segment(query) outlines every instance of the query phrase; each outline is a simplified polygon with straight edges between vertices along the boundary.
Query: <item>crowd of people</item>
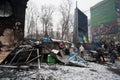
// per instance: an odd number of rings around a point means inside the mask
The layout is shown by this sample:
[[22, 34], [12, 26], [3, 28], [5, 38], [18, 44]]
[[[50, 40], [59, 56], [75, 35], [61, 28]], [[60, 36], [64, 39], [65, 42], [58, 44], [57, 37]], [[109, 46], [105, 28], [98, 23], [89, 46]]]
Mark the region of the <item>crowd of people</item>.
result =
[[[98, 47], [94, 50], [97, 52], [95, 56], [97, 64], [98, 63], [103, 63], [107, 61], [112, 62], [110, 63], [115, 63], [115, 61], [120, 55], [120, 43], [116, 43], [116, 42], [112, 40], [108, 42], [109, 41], [104, 40], [106, 41], [103, 41], [99, 42], [99, 46], [96, 46]], [[82, 44], [80, 44], [79, 47], [75, 47], [74, 45], [76, 51], [76, 48], [78, 52], [77, 53], [83, 58], [84, 58], [85, 50], [84, 45]], [[94, 48], [96, 45], [93, 45]]]
[[[115, 58], [116, 60], [119, 55], [120, 57], [120, 43], [116, 43], [115, 41], [111, 40], [112, 41], [108, 41], [104, 40], [106, 41], [102, 41], [97, 44], [97, 48], [95, 49], [97, 52], [96, 60], [98, 63], [105, 62], [105, 57], [107, 56], [108, 57], [110, 62], [113, 63], [115, 63]], [[107, 55], [104, 56], [104, 55], [105, 51]], [[101, 60], [101, 58], [102, 58], [102, 59]], [[103, 61], [102, 62], [102, 60], [103, 60]]]
[[[106, 41], [101, 41], [96, 44], [95, 44], [92, 46], [97, 48], [95, 48], [93, 49], [97, 52], [95, 56], [97, 64], [98, 63], [102, 63], [106, 62], [106, 58], [110, 61], [108, 62], [115, 63], [115, 58], [116, 60], [119, 55], [120, 57], [120, 43], [116, 43], [116, 42], [112, 40], [108, 42], [109, 41], [104, 40]], [[84, 45], [85, 44], [78, 44], [80, 45], [76, 47], [72, 42], [72, 45], [71, 46], [66, 44], [67, 43], [61, 42], [59, 45], [59, 49], [62, 50], [66, 51], [64, 52], [70, 55], [70, 56], [74, 55], [72, 53], [73, 51], [79, 55], [80, 57], [84, 59], [84, 56], [86, 48]], [[97, 47], [96, 46], [97, 44]]]

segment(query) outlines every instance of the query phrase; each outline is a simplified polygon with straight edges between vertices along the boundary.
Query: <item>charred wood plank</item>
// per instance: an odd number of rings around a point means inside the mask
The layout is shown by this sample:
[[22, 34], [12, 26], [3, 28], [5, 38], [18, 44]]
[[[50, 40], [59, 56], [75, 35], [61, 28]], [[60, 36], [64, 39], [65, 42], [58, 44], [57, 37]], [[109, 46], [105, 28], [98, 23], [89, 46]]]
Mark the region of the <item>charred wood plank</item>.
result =
[[18, 51], [17, 51], [15, 55], [12, 59], [9, 64], [10, 65], [18, 54], [22, 51], [23, 51], [23, 48], [21, 49]]

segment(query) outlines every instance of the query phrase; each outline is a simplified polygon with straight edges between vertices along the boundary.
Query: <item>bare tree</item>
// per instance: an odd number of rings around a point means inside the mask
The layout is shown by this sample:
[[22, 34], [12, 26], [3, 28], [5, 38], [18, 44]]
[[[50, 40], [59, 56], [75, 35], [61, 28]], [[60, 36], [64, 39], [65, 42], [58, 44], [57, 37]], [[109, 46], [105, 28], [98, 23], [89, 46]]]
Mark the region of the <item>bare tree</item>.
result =
[[42, 6], [41, 9], [41, 21], [43, 28], [43, 33], [45, 33], [45, 36], [48, 36], [48, 29], [51, 29], [49, 28], [53, 26], [52, 19], [52, 15], [54, 11], [54, 8], [51, 6]]
[[[31, 35], [31, 38], [33, 38], [34, 37], [35, 38], [35, 33], [37, 34], [36, 28], [37, 28], [37, 20], [36, 19], [39, 19], [36, 17], [38, 14], [36, 15], [36, 13], [38, 13], [38, 9], [36, 8], [36, 5], [31, 2], [30, 2], [27, 4], [28, 7], [27, 7], [27, 9], [26, 9], [26, 19], [25, 19], [25, 24], [26, 24], [25, 26], [26, 26], [26, 36], [30, 36]], [[37, 35], [36, 36], [37, 36]], [[37, 37], [36, 38], [37, 38]]]
[[57, 24], [57, 30], [55, 36], [56, 39], [61, 39], [60, 32], [61, 28], [60, 30], [60, 26], [61, 25]]
[[69, 33], [69, 29], [71, 26], [71, 12], [72, 2], [70, 0], [66, 0], [66, 2], [62, 3], [60, 6], [60, 12], [62, 16], [60, 23], [60, 24], [62, 28], [62, 39], [68, 39], [68, 33], [69, 35], [68, 31]]
[[54, 32], [52, 28], [51, 27], [49, 35], [53, 38], [54, 38]]

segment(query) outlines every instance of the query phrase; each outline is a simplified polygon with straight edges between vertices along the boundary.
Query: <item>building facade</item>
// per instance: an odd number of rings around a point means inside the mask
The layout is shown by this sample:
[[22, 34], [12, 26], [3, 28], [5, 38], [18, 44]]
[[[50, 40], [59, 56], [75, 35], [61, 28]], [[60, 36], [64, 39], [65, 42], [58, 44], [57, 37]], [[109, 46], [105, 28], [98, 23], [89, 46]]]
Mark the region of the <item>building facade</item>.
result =
[[99, 3], [92, 7], [91, 7], [90, 11], [91, 15], [91, 25], [92, 39], [93, 41], [106, 40], [110, 40], [114, 39], [116, 40], [120, 39], [120, 35], [119, 37], [120, 33], [120, 0], [104, 0], [100, 2]]
[[83, 43], [87, 43], [88, 39], [88, 23], [87, 16], [81, 11], [76, 7], [74, 17], [74, 22], [73, 35], [73, 42], [74, 44]]

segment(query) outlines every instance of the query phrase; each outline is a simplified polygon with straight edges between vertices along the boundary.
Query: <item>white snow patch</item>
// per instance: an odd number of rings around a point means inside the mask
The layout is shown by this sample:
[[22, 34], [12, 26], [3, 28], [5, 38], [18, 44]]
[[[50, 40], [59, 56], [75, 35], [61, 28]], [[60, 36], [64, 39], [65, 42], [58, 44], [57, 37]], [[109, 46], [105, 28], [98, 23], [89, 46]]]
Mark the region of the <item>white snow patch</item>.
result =
[[59, 70], [55, 70], [47, 69], [46, 70], [41, 68], [40, 71], [40, 75], [42, 75], [46, 77], [46, 79], [50, 76], [52, 76], [54, 80], [119, 80], [120, 78], [120, 76], [111, 72], [107, 70], [108, 67], [106, 66], [94, 63], [90, 63], [90, 64], [89, 68], [80, 67], [68, 66], [58, 65], [55, 67]]

